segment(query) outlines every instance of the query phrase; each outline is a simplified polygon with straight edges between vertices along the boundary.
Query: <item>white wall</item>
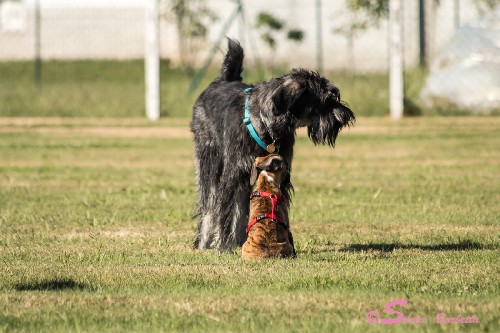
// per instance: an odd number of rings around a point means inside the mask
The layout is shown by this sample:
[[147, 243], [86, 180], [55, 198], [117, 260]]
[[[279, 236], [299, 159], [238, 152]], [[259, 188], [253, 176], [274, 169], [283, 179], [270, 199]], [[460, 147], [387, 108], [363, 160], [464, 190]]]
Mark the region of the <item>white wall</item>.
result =
[[[40, 0], [42, 9], [41, 40], [42, 47], [41, 51], [43, 59], [100, 59], [104, 58], [117, 59], [142, 58], [144, 51], [144, 15], [143, 0]], [[254, 26], [254, 19], [260, 11], [268, 11], [285, 22], [290, 28], [299, 28], [305, 31], [305, 39], [301, 44], [280, 40], [275, 62], [285, 62], [290, 66], [316, 68], [316, 33], [315, 0], [244, 0], [246, 14], [249, 19], [244, 39], [241, 35], [240, 23], [236, 20], [227, 35], [241, 39], [249, 62], [258, 54], [268, 62], [270, 54], [264, 45], [259, 42], [259, 35]], [[328, 69], [342, 69], [351, 66], [352, 62], [347, 51], [347, 40], [341, 35], [332, 33], [332, 29], [339, 26], [347, 19], [344, 0], [322, 0], [323, 8], [322, 19], [323, 27], [324, 67]], [[0, 15], [0, 59], [32, 59], [34, 55], [34, 0], [21, 1], [21, 15], [26, 21], [21, 29], [9, 29]], [[357, 37], [354, 43], [354, 62], [358, 70], [386, 70], [388, 62], [387, 48], [387, 22], [382, 21], [378, 28], [371, 28]], [[404, 2], [405, 12], [405, 60], [407, 67], [416, 64], [418, 57], [418, 0], [408, 0]], [[454, 30], [453, 6], [454, 0], [441, 0], [436, 15], [435, 48], [442, 47]], [[232, 13], [236, 4], [229, 0], [206, 0], [219, 16], [219, 21], [211, 27], [209, 40], [200, 54], [200, 64], [204, 59], [209, 49], [220, 34], [222, 26]], [[161, 24], [161, 49], [162, 57], [171, 59], [175, 62], [179, 60], [178, 39], [175, 26], [164, 19]], [[471, 0], [461, 0], [461, 13], [462, 23], [474, 18], [478, 15]], [[9, 1], [4, 0], [0, 6], [0, 14]], [[255, 49], [248, 38], [254, 38], [258, 43]], [[219, 60], [222, 52], [218, 52]]]

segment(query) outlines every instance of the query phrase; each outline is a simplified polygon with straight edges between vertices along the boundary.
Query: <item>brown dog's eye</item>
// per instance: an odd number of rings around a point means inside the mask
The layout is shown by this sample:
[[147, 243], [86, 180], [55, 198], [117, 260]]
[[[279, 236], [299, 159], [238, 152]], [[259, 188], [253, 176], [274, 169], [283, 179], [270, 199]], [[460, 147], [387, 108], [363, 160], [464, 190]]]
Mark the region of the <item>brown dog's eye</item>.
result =
[[283, 166], [281, 161], [273, 161], [272, 166], [272, 170], [275, 171], [279, 171], [281, 170]]

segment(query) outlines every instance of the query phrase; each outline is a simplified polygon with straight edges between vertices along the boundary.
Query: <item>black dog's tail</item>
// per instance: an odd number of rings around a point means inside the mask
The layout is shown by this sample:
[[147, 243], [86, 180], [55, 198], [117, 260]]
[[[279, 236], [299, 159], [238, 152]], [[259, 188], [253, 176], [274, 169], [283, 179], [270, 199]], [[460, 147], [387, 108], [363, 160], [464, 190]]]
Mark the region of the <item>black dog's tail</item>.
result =
[[228, 38], [228, 50], [225, 55], [223, 63], [221, 68], [219, 80], [228, 82], [233, 81], [242, 81], [241, 74], [243, 70], [243, 62], [244, 54], [243, 50], [238, 41]]

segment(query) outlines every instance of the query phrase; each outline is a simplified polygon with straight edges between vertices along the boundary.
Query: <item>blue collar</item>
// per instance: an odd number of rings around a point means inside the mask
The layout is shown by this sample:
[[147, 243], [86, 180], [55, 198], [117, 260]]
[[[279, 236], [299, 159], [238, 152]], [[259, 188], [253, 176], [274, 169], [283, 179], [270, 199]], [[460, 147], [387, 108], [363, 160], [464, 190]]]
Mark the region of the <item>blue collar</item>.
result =
[[256, 132], [251, 122], [250, 117], [250, 113], [249, 98], [252, 88], [250, 87], [243, 90], [245, 91], [246, 97], [244, 111], [245, 109], [245, 116], [243, 122], [247, 127], [250, 133], [254, 140], [258, 143], [261, 148], [270, 153], [279, 153], [279, 145], [274, 142], [268, 145], [265, 144], [260, 138]]

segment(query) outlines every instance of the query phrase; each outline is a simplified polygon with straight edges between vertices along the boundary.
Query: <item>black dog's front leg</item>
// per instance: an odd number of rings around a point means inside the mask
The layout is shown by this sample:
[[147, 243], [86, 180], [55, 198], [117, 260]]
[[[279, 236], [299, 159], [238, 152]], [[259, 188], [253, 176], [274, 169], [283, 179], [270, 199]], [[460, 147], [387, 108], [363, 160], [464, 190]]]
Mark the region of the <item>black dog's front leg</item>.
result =
[[229, 251], [233, 250], [235, 246], [241, 246], [247, 240], [246, 227], [248, 220], [251, 188], [248, 184], [248, 181], [243, 181], [239, 179], [237, 180], [227, 181], [221, 188], [221, 193], [225, 194], [219, 197], [217, 207], [221, 209], [218, 215], [221, 220], [218, 224], [222, 227], [218, 236], [218, 246], [221, 251]]
[[291, 232], [289, 230], [288, 235], [289, 241], [292, 246], [293, 252], [293, 256], [295, 259], [296, 255], [296, 252], [294, 244], [293, 236]]

